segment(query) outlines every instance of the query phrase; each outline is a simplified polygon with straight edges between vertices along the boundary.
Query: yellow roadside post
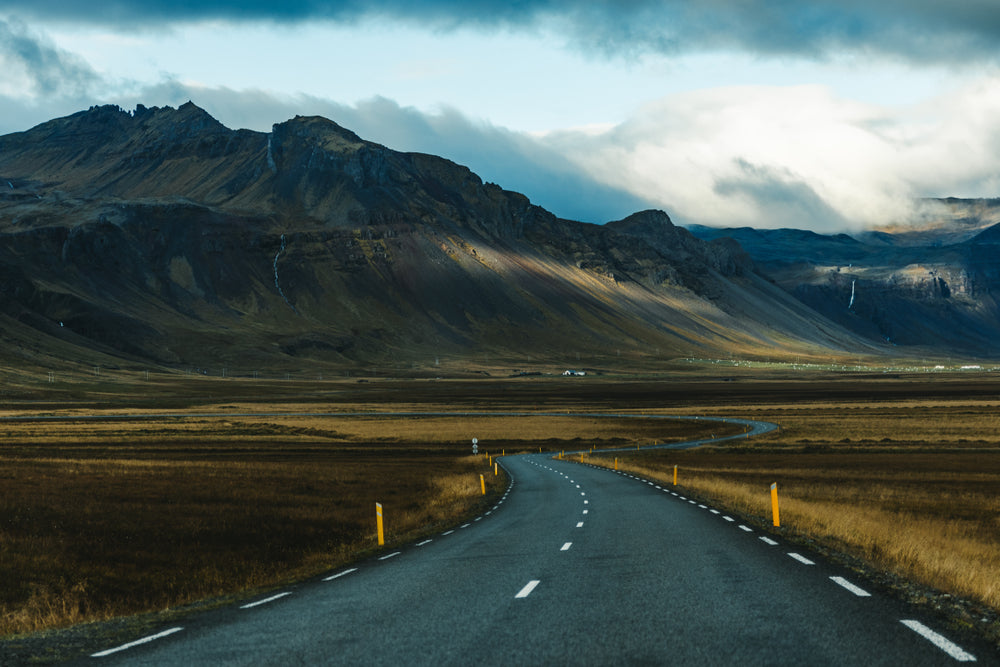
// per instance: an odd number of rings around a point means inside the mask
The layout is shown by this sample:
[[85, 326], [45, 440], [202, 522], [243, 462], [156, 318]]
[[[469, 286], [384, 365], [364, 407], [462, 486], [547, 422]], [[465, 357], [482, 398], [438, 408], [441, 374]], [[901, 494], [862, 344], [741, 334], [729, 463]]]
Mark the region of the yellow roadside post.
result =
[[496, 477], [498, 474], [498, 465], [495, 461], [494, 464], [494, 473]]
[[776, 528], [780, 526], [779, 517], [779, 509], [777, 487], [777, 483], [772, 483], [771, 488], [771, 498], [773, 518], [773, 524]]
[[380, 546], [384, 546], [384, 537], [383, 514], [382, 505], [376, 501], [376, 516], [377, 522], [378, 544]]
[[482, 491], [482, 495], [485, 495], [486, 493], [485, 485], [484, 476], [482, 473], [480, 476], [481, 487]]
[[673, 475], [673, 485], [677, 486], [678, 466], [676, 465], [674, 466]]
[[619, 458], [615, 457], [614, 462], [614, 470], [617, 471], [618, 469], [618, 459]]

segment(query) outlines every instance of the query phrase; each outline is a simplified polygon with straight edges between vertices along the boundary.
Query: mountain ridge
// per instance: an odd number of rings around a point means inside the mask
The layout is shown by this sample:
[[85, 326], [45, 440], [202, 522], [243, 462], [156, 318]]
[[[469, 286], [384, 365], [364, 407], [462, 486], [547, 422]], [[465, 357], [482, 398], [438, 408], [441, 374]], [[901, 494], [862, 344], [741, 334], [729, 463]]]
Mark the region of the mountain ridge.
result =
[[732, 241], [705, 242], [679, 227], [662, 211], [643, 211], [603, 226], [561, 219], [519, 194], [483, 181], [466, 167], [426, 153], [401, 153], [363, 139], [326, 118], [301, 116], [274, 125], [270, 133], [228, 129], [191, 102], [176, 109], [96, 107], [0, 139], [0, 235], [0, 260], [7, 288], [0, 292], [0, 334], [8, 343], [8, 362], [44, 365], [76, 359], [171, 367], [246, 364], [277, 368], [313, 365], [343, 369], [382, 365], [404, 370], [436, 367], [443, 357], [458, 365], [488, 359], [515, 367], [537, 364], [649, 364], [681, 356], [882, 354], [883, 348], [820, 317], [758, 274], [753, 261]]

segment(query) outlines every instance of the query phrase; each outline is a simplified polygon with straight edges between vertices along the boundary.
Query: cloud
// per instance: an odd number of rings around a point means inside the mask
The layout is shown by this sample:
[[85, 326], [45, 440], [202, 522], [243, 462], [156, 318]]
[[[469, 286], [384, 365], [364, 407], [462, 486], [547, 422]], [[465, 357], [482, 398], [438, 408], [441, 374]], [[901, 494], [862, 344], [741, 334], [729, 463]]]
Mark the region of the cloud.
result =
[[831, 232], [905, 222], [916, 216], [915, 201], [922, 197], [991, 197], [1000, 192], [1000, 77], [993, 77], [909, 107], [881, 107], [839, 98], [823, 86], [768, 87], [750, 86], [697, 91], [669, 96], [643, 107], [628, 120], [603, 133], [559, 132], [543, 138], [545, 144], [581, 166], [596, 180], [631, 192], [665, 209], [681, 222], [724, 226], [791, 227]]
[[747, 212], [745, 216], [760, 219], [766, 219], [769, 227], [786, 227], [803, 226], [803, 222], [808, 221], [808, 226], [813, 229], [844, 229], [849, 226], [847, 221], [815, 192], [811, 186], [786, 169], [752, 164], [739, 157], [735, 162], [736, 173], [715, 181], [713, 192], [721, 198], [739, 200]]
[[845, 52], [864, 57], [873, 54], [888, 54], [907, 61], [960, 63], [970, 60], [996, 62], [1000, 37], [1000, 15], [993, 0], [965, 0], [959, 3], [943, 3], [938, 0], [801, 0], [793, 2], [766, 0], [529, 0], [514, 2], [507, 0], [331, 0], [246, 1], [238, 0], [150, 0], [140, 3], [124, 0], [101, 1], [100, 10], [76, 0], [0, 0], [0, 12], [43, 20], [94, 23], [121, 27], [155, 29], [171, 23], [211, 20], [298, 23], [320, 20], [352, 22], [368, 19], [388, 19], [440, 29], [467, 27], [482, 29], [533, 29], [542, 27], [561, 35], [584, 51], [606, 54], [665, 53], [716, 51], [744, 51], [766, 55], [790, 55], [820, 58]]
[[8, 94], [26, 97], [79, 96], [86, 93], [99, 79], [98, 75], [83, 61], [72, 54], [58, 49], [43, 37], [33, 33], [21, 21], [0, 19], [0, 64], [2, 68], [0, 83]]

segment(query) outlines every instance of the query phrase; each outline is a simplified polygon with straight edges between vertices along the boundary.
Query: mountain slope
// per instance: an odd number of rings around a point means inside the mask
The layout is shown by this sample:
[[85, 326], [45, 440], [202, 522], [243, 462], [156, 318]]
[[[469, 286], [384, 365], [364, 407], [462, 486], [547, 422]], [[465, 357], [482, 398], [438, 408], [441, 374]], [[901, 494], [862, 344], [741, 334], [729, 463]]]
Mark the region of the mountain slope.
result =
[[822, 235], [800, 230], [774, 230], [690, 228], [693, 233], [703, 239], [732, 238], [740, 243], [764, 274], [822, 316], [874, 341], [882, 340], [903, 348], [933, 348], [943, 354], [969, 354], [994, 358], [1000, 351], [1000, 242], [1000, 225], [994, 222], [1000, 202], [993, 200], [948, 200], [941, 203], [942, 216], [927, 220], [923, 224], [855, 235]]
[[700, 241], [660, 212], [645, 212], [602, 226], [564, 220], [446, 160], [428, 155], [398, 152], [363, 140], [327, 119], [296, 117], [264, 133], [227, 129], [190, 102], [177, 109], [98, 107], [0, 138], [0, 325], [10, 363], [50, 366], [55, 362], [154, 364], [179, 367], [346, 368], [385, 366], [403, 369], [432, 367], [444, 360], [508, 365], [638, 363], [678, 356], [821, 354], [878, 350], [845, 330], [819, 317], [759, 276], [737, 243]]

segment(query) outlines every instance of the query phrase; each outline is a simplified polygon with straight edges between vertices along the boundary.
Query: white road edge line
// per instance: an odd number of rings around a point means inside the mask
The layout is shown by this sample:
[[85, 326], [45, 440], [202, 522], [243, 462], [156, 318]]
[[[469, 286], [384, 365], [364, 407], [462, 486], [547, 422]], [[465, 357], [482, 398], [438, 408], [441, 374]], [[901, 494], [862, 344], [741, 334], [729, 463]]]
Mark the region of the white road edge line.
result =
[[515, 596], [516, 599], [521, 598], [526, 598], [534, 589], [540, 582], [539, 580], [530, 580]]
[[352, 568], [342, 572], [332, 575], [321, 580], [325, 582], [327, 581], [331, 581], [354, 572], [359, 568]]
[[240, 606], [240, 609], [248, 609], [265, 604], [269, 603], [292, 594], [289, 592], [283, 592], [264, 599], [260, 600]]
[[836, 576], [831, 576], [830, 579], [847, 590], [860, 597], [870, 597], [871, 594], [842, 577]]
[[383, 561], [392, 558], [401, 554], [402, 553], [398, 551], [386, 555], [379, 558], [378, 560]]
[[129, 649], [139, 645], [145, 644], [170, 635], [183, 630], [183, 627], [175, 627], [150, 636], [139, 639], [114, 648], [95, 653], [90, 657], [104, 657], [111, 654]]
[[454, 530], [450, 530], [443, 533], [442, 532], [442, 536], [446, 536], [451, 534], [455, 532]]
[[778, 545], [778, 542], [773, 540], [768, 537], [762, 535], [759, 539], [767, 544], [771, 546], [775, 546]]
[[434, 540], [430, 539], [427, 539], [415, 545], [418, 547], [423, 546], [432, 542]]
[[746, 532], [753, 532], [752, 528], [742, 524], [740, 524], [739, 527], [742, 530]]
[[941, 635], [916, 620], [901, 620], [900, 622], [935, 645], [957, 661], [964, 662], [973, 662], [977, 660], [974, 656]]
[[807, 565], [815, 565], [815, 563], [809, 559], [804, 557], [797, 553], [791, 552], [786, 555], [792, 558], [801, 563]]

